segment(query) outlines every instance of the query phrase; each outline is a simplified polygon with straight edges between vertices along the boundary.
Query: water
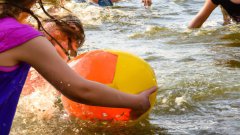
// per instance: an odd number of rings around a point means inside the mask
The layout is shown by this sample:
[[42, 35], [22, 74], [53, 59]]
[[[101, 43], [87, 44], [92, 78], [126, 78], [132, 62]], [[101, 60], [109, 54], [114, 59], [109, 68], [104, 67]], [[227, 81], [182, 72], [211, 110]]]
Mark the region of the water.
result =
[[32, 95], [21, 97], [16, 116], [15, 117], [11, 134], [24, 135], [42, 134], [53, 135], [86, 134], [94, 134], [99, 135], [116, 134], [123, 135], [132, 134], [142, 135], [165, 134], [177, 135], [181, 134], [188, 135], [197, 134], [236, 135], [240, 135], [240, 31], [240, 25], [222, 26], [222, 18], [220, 9], [216, 9], [201, 29], [191, 30], [187, 29], [187, 25], [201, 7], [204, 1], [202, 0], [169, 0], [153, 1], [153, 5], [151, 9], [147, 9], [143, 8], [139, 0], [118, 2], [115, 7], [106, 9], [84, 4], [67, 4], [66, 7], [70, 7], [78, 16], [83, 21], [86, 33], [86, 41], [84, 47], [79, 50], [79, 53], [95, 49], [113, 49], [127, 51], [135, 54], [146, 60], [154, 68], [157, 78], [158, 84], [160, 88], [158, 92], [156, 105], [148, 118], [132, 127], [132, 126], [109, 125], [105, 123], [96, 123], [86, 122], [68, 118], [68, 117], [62, 108], [60, 100], [56, 97], [55, 91], [37, 91]]

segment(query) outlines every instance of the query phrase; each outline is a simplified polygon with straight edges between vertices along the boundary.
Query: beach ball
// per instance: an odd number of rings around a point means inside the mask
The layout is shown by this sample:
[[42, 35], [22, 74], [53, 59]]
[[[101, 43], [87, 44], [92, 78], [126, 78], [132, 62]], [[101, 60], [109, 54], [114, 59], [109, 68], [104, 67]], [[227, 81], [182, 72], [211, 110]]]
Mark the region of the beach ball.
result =
[[[127, 52], [122, 51], [108, 50], [95, 50], [83, 54], [77, 57], [68, 64], [76, 73], [89, 80], [95, 81], [109, 86], [123, 92], [133, 94], [137, 94], [145, 90], [157, 85], [156, 78], [153, 70], [147, 62], [137, 56]], [[131, 110], [126, 108], [114, 108], [93, 106], [77, 103], [69, 99], [62, 95], [61, 97], [63, 105], [67, 113], [71, 116], [84, 120], [123, 121], [130, 121], [130, 114]], [[138, 120], [145, 117], [153, 107], [156, 97], [156, 92], [150, 96], [151, 109], [147, 112], [137, 119]]]

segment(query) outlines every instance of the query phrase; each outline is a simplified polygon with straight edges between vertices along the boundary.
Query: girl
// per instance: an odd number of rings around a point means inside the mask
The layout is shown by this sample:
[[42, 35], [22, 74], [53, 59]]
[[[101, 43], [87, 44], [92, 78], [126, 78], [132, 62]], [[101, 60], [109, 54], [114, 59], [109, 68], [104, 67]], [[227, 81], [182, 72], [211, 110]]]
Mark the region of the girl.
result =
[[201, 27], [203, 23], [204, 23], [215, 8], [219, 5], [221, 5], [223, 14], [224, 22], [224, 24], [227, 24], [231, 22], [230, 20], [231, 20], [238, 23], [240, 22], [240, 0], [206, 0], [204, 5], [203, 7], [195, 17], [190, 23], [188, 27], [191, 28], [197, 28]]
[[66, 61], [70, 60], [73, 57], [77, 56], [77, 49], [82, 46], [85, 40], [85, 36], [83, 27], [81, 22], [76, 16], [70, 15], [65, 15], [61, 17], [59, 16], [54, 16], [54, 18], [44, 20], [44, 24], [43, 26], [45, 30], [46, 30], [45, 35], [47, 35], [48, 41], [49, 39], [56, 49], [59, 55]]
[[58, 90], [64, 95], [74, 101], [90, 105], [112, 107], [128, 108], [132, 109], [132, 116], [136, 117], [139, 116], [148, 110], [150, 106], [149, 97], [158, 88], [153, 87], [137, 95], [127, 94], [101, 84], [87, 80], [76, 74], [62, 59], [57, 53], [52, 44], [38, 31], [27, 25], [21, 24], [18, 19], [23, 17], [27, 13], [28, 13], [38, 20], [39, 26], [41, 29], [41, 23], [31, 10], [30, 11], [31, 6], [37, 2], [41, 3], [41, 0], [0, 0], [0, 135], [9, 135], [12, 122], [16, 109], [20, 94], [28, 72], [31, 65], [33, 67]]

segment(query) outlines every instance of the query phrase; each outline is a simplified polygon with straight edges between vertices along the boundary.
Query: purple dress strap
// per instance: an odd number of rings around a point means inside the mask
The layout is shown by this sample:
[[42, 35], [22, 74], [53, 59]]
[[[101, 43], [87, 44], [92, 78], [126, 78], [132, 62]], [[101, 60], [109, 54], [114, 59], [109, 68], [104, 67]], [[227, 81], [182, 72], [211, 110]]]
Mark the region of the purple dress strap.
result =
[[9, 67], [5, 66], [0, 66], [0, 71], [6, 72], [10, 72], [16, 70], [19, 66], [20, 65], [17, 65]]
[[[19, 98], [24, 84], [30, 67], [31, 66], [26, 63], [21, 63], [12, 67], [8, 67], [0, 66], [0, 135], [7, 135], [9, 134], [16, 109]], [[19, 46], [28, 41], [36, 37], [41, 36], [42, 36], [42, 33], [27, 25], [20, 24], [16, 19], [10, 17], [6, 17], [4, 18], [0, 18], [0, 53], [4, 52], [15, 47]]]

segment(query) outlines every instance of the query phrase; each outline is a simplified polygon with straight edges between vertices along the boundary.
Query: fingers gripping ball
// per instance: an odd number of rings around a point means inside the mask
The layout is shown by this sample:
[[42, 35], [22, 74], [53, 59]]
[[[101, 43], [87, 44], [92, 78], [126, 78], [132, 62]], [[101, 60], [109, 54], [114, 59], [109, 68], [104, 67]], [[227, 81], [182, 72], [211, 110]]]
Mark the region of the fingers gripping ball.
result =
[[[129, 53], [120, 51], [100, 50], [95, 50], [83, 54], [79, 56], [75, 59], [69, 63], [70, 67], [83, 77], [89, 80], [96, 81], [102, 83], [126, 93], [135, 94], [139, 93], [153, 86], [157, 86], [157, 84], [154, 72], [148, 63], [142, 59], [136, 56]], [[63, 96], [62, 95], [62, 100], [65, 110], [72, 116], [77, 117], [84, 120], [105, 120], [122, 121], [126, 121], [130, 120], [130, 114], [131, 110], [123, 108], [117, 108], [99, 107], [86, 105], [77, 103], [70, 100]], [[156, 97], [156, 92], [150, 96], [151, 108], [153, 107]], [[141, 118], [147, 115], [148, 112], [141, 116]]]

